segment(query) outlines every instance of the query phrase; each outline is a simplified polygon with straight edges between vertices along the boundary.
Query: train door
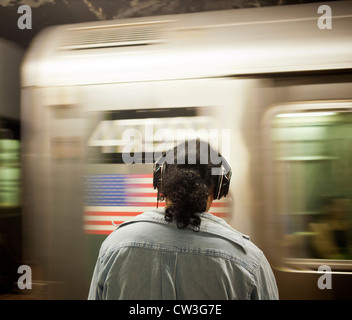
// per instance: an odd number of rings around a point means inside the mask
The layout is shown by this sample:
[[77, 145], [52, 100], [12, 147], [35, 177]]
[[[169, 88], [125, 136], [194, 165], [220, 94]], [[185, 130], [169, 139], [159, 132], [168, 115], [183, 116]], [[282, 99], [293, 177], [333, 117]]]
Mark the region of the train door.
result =
[[[249, 218], [252, 214], [250, 187], [247, 183], [249, 173], [248, 162], [248, 147], [242, 133], [245, 124], [246, 113], [254, 103], [252, 91], [258, 87], [258, 81], [252, 80], [224, 79], [189, 80], [167, 81], [91, 86], [85, 86], [82, 103], [87, 113], [88, 120], [85, 189], [84, 223], [82, 227], [87, 235], [90, 275], [93, 269], [101, 243], [119, 224], [150, 208], [156, 207], [156, 191], [152, 187], [152, 163], [155, 159], [152, 154], [165, 150], [186, 137], [198, 137], [208, 141], [219, 148], [232, 167], [234, 178], [230, 190], [235, 197], [241, 197], [243, 201], [236, 202], [236, 210], [242, 214], [234, 215], [234, 197], [230, 195], [220, 201], [215, 201], [210, 211], [214, 214], [220, 216], [243, 232], [250, 233], [251, 222]], [[163, 207], [164, 203], [159, 203], [159, 207]]]
[[83, 232], [80, 232], [82, 223], [83, 189], [85, 121], [79, 101], [79, 87], [32, 87], [22, 89], [22, 107], [21, 111], [22, 139], [22, 153], [23, 173], [22, 177], [23, 191], [23, 217], [22, 221], [23, 239], [23, 263], [31, 268], [32, 283], [31, 298], [36, 299], [78, 299], [83, 298], [86, 291], [85, 241]]
[[261, 98], [255, 94], [260, 86], [259, 81], [224, 78], [212, 79], [199, 79], [102, 84], [49, 88], [30, 88], [23, 90], [23, 100], [22, 117], [23, 121], [24, 205], [24, 247], [25, 261], [31, 266], [39, 266], [33, 270], [33, 283], [44, 288], [40, 299], [57, 299], [86, 298], [93, 270], [101, 243], [119, 224], [148, 209], [156, 206], [156, 194], [152, 186], [152, 166], [156, 153], [187, 137], [198, 137], [206, 139], [219, 148], [232, 167], [234, 178], [231, 183], [231, 195], [218, 202], [214, 202], [211, 212], [222, 217], [241, 232], [251, 235], [256, 206], [252, 205], [257, 200], [252, 188], [250, 168], [253, 128], [257, 123], [253, 115], [259, 115], [255, 107]]
[[352, 84], [347, 76], [300, 77], [276, 81], [277, 96], [281, 101], [271, 107], [264, 117], [263, 124], [263, 139], [265, 154], [265, 171], [266, 215], [270, 221], [267, 236], [272, 246], [274, 268], [280, 292], [280, 297], [284, 299], [344, 299], [351, 298], [352, 279], [352, 201], [351, 169], [352, 165], [352, 105], [351, 94]]

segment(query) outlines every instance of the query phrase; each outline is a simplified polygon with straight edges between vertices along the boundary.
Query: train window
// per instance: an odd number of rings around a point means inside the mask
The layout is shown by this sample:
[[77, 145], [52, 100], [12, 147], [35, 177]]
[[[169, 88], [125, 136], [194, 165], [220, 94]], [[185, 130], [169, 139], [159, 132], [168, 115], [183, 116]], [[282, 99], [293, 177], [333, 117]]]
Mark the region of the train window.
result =
[[324, 103], [323, 108], [319, 108], [319, 104], [306, 108], [302, 107], [278, 108], [270, 118], [268, 136], [270, 140], [270, 154], [271, 208], [273, 214], [277, 242], [287, 258], [311, 259], [352, 260], [352, 178], [352, 114], [351, 110], [352, 104], [343, 104], [344, 108], [329, 108], [329, 103]]
[[95, 113], [92, 117], [91, 133], [88, 139], [88, 158], [89, 163], [99, 162], [100, 163], [123, 163], [128, 164], [135, 163], [139, 164], [144, 163], [152, 163], [153, 159], [154, 153], [164, 151], [175, 145], [175, 141], [183, 141], [187, 138], [199, 138], [207, 141], [218, 141], [219, 136], [215, 134], [215, 140], [212, 128], [216, 127], [214, 118], [211, 118], [206, 107], [182, 107], [176, 108], [125, 110], [117, 110]]
[[[136, 215], [153, 208], [166, 206], [164, 201], [157, 204], [157, 194], [153, 187], [152, 163], [158, 158], [158, 153], [164, 151], [187, 138], [199, 138], [209, 142], [215, 146], [227, 147], [228, 151], [229, 134], [227, 129], [215, 130], [220, 126], [217, 119], [211, 116], [211, 108], [203, 107], [179, 107], [177, 108], [134, 109], [122, 110], [114, 110], [92, 113], [87, 142], [87, 161], [85, 183], [84, 229], [87, 234], [100, 236], [110, 234], [118, 224], [131, 219]], [[224, 197], [212, 205], [210, 212], [225, 219], [231, 219], [232, 207], [231, 197]], [[125, 161], [130, 159], [134, 162]]]

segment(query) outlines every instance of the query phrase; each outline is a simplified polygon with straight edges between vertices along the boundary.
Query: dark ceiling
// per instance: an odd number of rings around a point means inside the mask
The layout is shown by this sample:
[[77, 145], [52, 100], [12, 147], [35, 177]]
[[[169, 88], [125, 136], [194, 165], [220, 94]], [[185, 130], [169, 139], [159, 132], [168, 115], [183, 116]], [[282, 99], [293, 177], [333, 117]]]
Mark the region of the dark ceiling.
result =
[[[323, 1], [305, 0], [0, 0], [0, 38], [4, 38], [13, 42], [26, 49], [34, 37], [39, 31], [48, 26], [73, 23], [134, 17], [150, 16], [194, 12], [220, 10], [267, 6], [286, 5], [313, 2], [321, 2]], [[18, 20], [25, 13], [18, 13], [18, 8], [22, 5], [27, 5], [31, 8], [32, 18], [32, 29], [20, 29], [17, 24]]]

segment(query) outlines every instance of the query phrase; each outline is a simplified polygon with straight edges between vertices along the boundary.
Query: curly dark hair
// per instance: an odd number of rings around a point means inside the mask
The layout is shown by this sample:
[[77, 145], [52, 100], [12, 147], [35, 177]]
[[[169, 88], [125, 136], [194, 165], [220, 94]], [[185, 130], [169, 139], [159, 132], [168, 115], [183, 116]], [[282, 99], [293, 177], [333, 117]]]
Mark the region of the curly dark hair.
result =
[[209, 144], [199, 140], [186, 141], [167, 151], [165, 167], [160, 192], [162, 198], [166, 197], [168, 202], [165, 211], [165, 220], [171, 222], [176, 220], [178, 228], [185, 228], [190, 225], [198, 232], [201, 221], [198, 213], [206, 212], [208, 196], [213, 192], [218, 176], [212, 174], [212, 168], [220, 166], [222, 164], [212, 164], [211, 153], [214, 152], [217, 156], [221, 156], [220, 153], [216, 152]]

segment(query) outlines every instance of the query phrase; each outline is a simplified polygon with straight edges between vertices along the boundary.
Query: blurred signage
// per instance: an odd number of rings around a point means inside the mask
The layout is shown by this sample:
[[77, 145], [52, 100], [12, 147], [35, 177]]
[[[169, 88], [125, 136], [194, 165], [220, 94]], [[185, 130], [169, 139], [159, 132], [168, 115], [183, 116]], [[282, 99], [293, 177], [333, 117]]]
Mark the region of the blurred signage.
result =
[[[124, 110], [105, 112], [98, 115], [98, 119], [94, 119], [91, 131], [87, 142], [88, 150], [88, 162], [95, 162], [128, 163], [152, 163], [154, 159], [160, 156], [161, 152], [171, 148], [177, 143], [185, 141], [187, 139], [194, 139], [198, 138], [208, 142], [215, 147], [222, 146], [229, 147], [230, 133], [228, 129], [218, 129], [214, 118], [209, 115], [205, 112], [206, 108], [194, 107], [188, 108], [155, 109], [141, 110]], [[126, 158], [125, 154], [133, 154], [133, 157], [126, 157], [132, 161], [125, 162]]]

